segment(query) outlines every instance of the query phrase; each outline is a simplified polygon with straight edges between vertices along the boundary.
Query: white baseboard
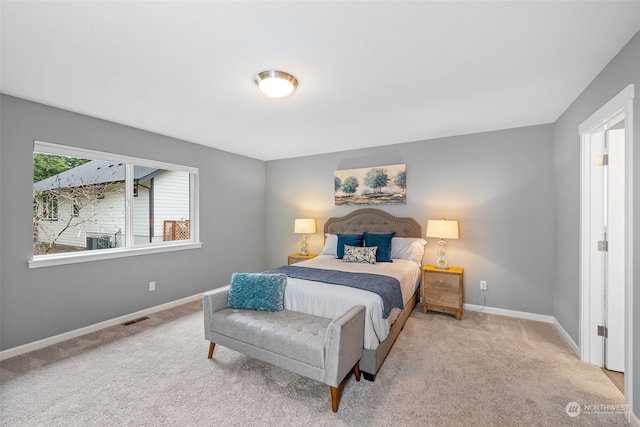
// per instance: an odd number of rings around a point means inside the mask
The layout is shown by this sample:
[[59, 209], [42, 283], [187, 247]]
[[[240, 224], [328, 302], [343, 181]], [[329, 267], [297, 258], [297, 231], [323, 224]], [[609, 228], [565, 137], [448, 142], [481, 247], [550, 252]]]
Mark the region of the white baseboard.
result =
[[484, 308], [481, 306], [472, 304], [468, 304], [464, 303], [463, 308], [468, 310], [482, 312], [504, 316], [520, 318], [530, 320], [539, 321], [547, 323], [554, 323], [554, 317], [552, 316], [538, 314], [526, 312], [490, 307], [485, 306]]
[[579, 359], [580, 357], [580, 351], [579, 347], [567, 332], [558, 321], [554, 316], [554, 321], [553, 323], [558, 331], [568, 344], [574, 352]]
[[483, 312], [498, 315], [537, 321], [553, 324], [564, 339], [574, 352], [575, 354], [579, 356], [579, 347], [554, 316], [544, 315], [526, 312], [505, 309], [490, 307], [484, 307], [477, 305], [464, 303], [463, 308], [472, 311]]
[[0, 361], [55, 344], [109, 327], [124, 323], [151, 314], [168, 309], [190, 302], [203, 298], [201, 293], [187, 297], [118, 317], [105, 321], [74, 330], [50, 337], [5, 350], [0, 351]]

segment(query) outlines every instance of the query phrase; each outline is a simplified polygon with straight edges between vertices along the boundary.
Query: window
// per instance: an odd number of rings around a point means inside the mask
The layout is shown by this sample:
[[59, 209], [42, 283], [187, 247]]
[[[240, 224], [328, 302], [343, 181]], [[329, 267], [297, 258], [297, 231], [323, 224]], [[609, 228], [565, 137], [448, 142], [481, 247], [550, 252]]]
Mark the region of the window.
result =
[[28, 264], [33, 267], [162, 251], [200, 247], [197, 222], [198, 172], [195, 168], [35, 141], [34, 146], [34, 182], [33, 187], [34, 209], [34, 237], [33, 258]]
[[58, 198], [55, 193], [51, 193], [43, 192], [40, 198], [40, 206], [39, 210], [43, 221], [58, 221]]

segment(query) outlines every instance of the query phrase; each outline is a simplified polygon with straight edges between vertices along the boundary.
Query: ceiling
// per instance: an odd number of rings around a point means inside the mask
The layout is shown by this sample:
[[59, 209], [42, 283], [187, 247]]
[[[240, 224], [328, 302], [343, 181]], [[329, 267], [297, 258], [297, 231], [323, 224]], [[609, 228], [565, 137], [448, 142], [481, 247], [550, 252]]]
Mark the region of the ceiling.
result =
[[[339, 1], [171, 1], [81, 1], [1, 1], [1, 89], [3, 93], [262, 160], [271, 160], [554, 122], [640, 28], [640, 1]], [[300, 82], [296, 91], [288, 98], [274, 99], [261, 94], [253, 80], [256, 73], [275, 68], [294, 74]]]

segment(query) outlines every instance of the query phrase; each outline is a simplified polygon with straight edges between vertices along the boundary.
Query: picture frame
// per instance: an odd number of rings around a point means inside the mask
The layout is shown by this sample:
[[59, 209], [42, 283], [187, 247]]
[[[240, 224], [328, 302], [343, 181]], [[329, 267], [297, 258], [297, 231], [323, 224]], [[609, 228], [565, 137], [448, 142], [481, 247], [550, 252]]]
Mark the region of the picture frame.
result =
[[389, 165], [352, 169], [338, 170], [334, 171], [334, 193], [335, 205], [369, 205], [406, 204], [407, 189], [406, 184], [406, 164]]

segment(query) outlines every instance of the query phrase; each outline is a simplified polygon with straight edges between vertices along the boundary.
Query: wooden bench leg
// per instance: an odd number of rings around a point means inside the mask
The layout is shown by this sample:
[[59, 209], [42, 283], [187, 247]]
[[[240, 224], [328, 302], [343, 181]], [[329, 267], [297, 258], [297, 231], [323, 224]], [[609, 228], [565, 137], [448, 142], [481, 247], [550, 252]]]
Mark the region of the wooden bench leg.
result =
[[211, 359], [213, 355], [215, 344], [214, 342], [210, 342], [210, 344], [208, 354], [208, 358]]
[[[332, 408], [333, 412], [337, 412], [338, 411], [339, 401], [339, 388], [337, 387], [330, 386], [331, 392], [332, 404]], [[353, 368], [354, 376], [355, 374], [356, 381], [360, 381], [361, 376], [359, 368], [359, 362], [356, 362], [356, 363]]]
[[338, 387], [336, 387], [330, 386], [331, 392], [332, 405], [332, 409], [334, 413], [338, 411], [338, 407], [339, 403], [338, 398], [339, 400], [339, 391]]

